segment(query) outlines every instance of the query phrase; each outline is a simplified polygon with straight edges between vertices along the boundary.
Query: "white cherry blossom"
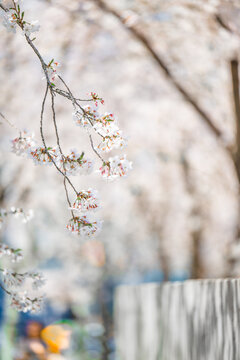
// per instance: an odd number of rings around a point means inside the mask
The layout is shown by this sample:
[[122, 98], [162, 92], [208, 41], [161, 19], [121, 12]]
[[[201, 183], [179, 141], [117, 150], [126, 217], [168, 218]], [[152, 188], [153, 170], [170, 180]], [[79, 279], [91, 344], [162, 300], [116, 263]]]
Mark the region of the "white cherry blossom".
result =
[[97, 220], [92, 221], [86, 216], [83, 216], [79, 217], [75, 217], [70, 220], [68, 226], [67, 224], [67, 229], [73, 233], [79, 235], [83, 237], [90, 237], [96, 235], [101, 229], [102, 225], [102, 221], [95, 221]]
[[35, 161], [34, 162], [36, 165], [41, 164], [51, 165], [53, 164], [52, 160], [55, 161], [57, 161], [58, 155], [58, 149], [56, 148], [48, 147], [47, 150], [43, 147], [38, 147], [34, 148], [31, 148], [28, 153], [30, 158], [31, 158]]
[[113, 135], [115, 136], [108, 136], [104, 137], [101, 143], [97, 146], [97, 150], [101, 153], [101, 152], [105, 152], [107, 153], [114, 149], [122, 149], [126, 147], [127, 145], [127, 139], [123, 138], [121, 135], [117, 136]]
[[22, 274], [15, 273], [11, 270], [7, 269], [5, 269], [2, 271], [3, 279], [4, 284], [8, 286], [9, 287], [17, 287], [22, 285], [25, 279], [25, 276]]
[[3, 24], [9, 33], [10, 32], [16, 33], [17, 19], [18, 21], [16, 14], [14, 10], [10, 9], [7, 13], [1, 13], [2, 21], [3, 19]]
[[109, 158], [108, 162], [105, 162], [99, 170], [103, 178], [109, 180], [113, 180], [120, 177], [125, 177], [132, 168], [132, 162], [127, 160], [125, 155], [122, 157], [117, 156]]
[[34, 21], [33, 21], [29, 23], [27, 21], [24, 25], [23, 30], [25, 35], [29, 37], [32, 33], [39, 31], [40, 27], [39, 22], [38, 20]]
[[86, 175], [91, 173], [93, 169], [93, 164], [92, 160], [89, 159], [84, 156], [84, 152], [80, 155], [76, 150], [71, 150], [69, 155], [63, 157], [60, 153], [58, 157], [57, 164], [62, 172], [66, 173], [67, 177], [69, 175]]
[[29, 134], [28, 132], [24, 131], [20, 134], [20, 136], [16, 138], [11, 141], [12, 147], [12, 152], [19, 156], [24, 156], [27, 154], [28, 150], [35, 146], [34, 135], [35, 134]]
[[23, 255], [22, 254], [21, 249], [16, 249], [10, 248], [5, 244], [0, 244], [0, 258], [4, 257], [2, 256], [6, 256], [10, 257], [11, 261], [14, 262], [18, 262], [23, 259]]
[[19, 293], [14, 292], [10, 294], [11, 300], [11, 306], [15, 309], [20, 312], [27, 312], [29, 311], [35, 313], [40, 311], [42, 307], [43, 303], [43, 297], [33, 298], [35, 299], [30, 299], [27, 294], [27, 292]]
[[47, 65], [46, 69], [50, 82], [54, 83], [55, 81], [58, 76], [57, 70], [60, 66], [60, 63], [53, 60]]
[[97, 191], [92, 189], [87, 189], [89, 190], [84, 190], [80, 191], [74, 203], [73, 204], [71, 209], [79, 211], [83, 213], [85, 213], [91, 211], [95, 211], [99, 209], [99, 202], [98, 195]]

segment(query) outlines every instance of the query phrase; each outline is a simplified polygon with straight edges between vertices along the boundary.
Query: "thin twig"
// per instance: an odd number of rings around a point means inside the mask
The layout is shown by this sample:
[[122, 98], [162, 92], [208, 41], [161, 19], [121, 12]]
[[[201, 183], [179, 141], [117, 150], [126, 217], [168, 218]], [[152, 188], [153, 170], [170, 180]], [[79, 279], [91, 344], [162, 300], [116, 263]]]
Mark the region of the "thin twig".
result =
[[[72, 100], [71, 94], [70, 96], [69, 93], [61, 89], [56, 88], [52, 88], [52, 91], [62, 96], [68, 98], [66, 99]], [[96, 100], [92, 99], [87, 99], [73, 98], [77, 101], [82, 102], [92, 102]]]
[[41, 109], [40, 122], [40, 133], [43, 144], [46, 150], [47, 147], [45, 141], [45, 139], [43, 133], [43, 119], [45, 104], [49, 88], [48, 84], [47, 83], [46, 90], [43, 100]]
[[58, 166], [48, 151], [48, 148], [47, 148], [43, 132], [43, 117], [45, 105], [46, 100], [49, 87], [48, 83], [46, 89], [46, 90], [42, 104], [41, 112], [40, 125], [40, 131], [43, 144], [46, 152], [52, 162], [56, 168], [64, 177], [68, 182], [76, 194], [78, 194], [78, 193], [74, 186], [70, 180]]
[[3, 291], [4, 291], [9, 295], [11, 295], [11, 292], [9, 291], [0, 283], [0, 289], [1, 287]]
[[[70, 208], [72, 207], [66, 183], [66, 170], [65, 166], [64, 161], [65, 156], [64, 155], [60, 144], [60, 140], [57, 126], [55, 109], [54, 96], [52, 89], [50, 89], [51, 97], [51, 104], [52, 110], [53, 120], [57, 142], [59, 149], [61, 155], [63, 160], [63, 166], [65, 177], [64, 175], [64, 180], [63, 182], [67, 200]], [[71, 212], [74, 219], [74, 213], [72, 209]], [[77, 195], [77, 192], [76, 190], [73, 186], [73, 188]]]
[[55, 104], [53, 92], [52, 92], [50, 88], [51, 99], [51, 103], [52, 113], [53, 120], [55, 131], [57, 141], [57, 145], [58, 145], [61, 155], [63, 156], [62, 147], [61, 149], [59, 134], [58, 135], [58, 130], [56, 121]]
[[69, 207], [71, 210], [72, 217], [74, 218], [74, 213], [72, 209], [72, 205], [70, 200], [68, 191], [66, 183], [66, 178], [65, 176], [63, 182], [66, 196], [68, 204], [69, 204]]
[[[74, 105], [75, 103], [82, 111], [87, 118], [93, 128], [93, 124], [90, 118], [86, 112], [76, 100], [73, 95], [71, 91], [68, 86], [62, 78], [60, 75], [59, 78], [65, 86], [67, 88], [69, 95], [70, 98]], [[103, 163], [105, 162], [103, 158], [101, 156], [97, 151], [94, 146], [93, 141], [91, 134], [89, 134], [89, 138], [90, 140], [91, 146], [94, 152]], [[99, 136], [103, 137], [100, 133], [96, 131]]]
[[12, 123], [0, 112], [0, 116], [8, 123], [8, 125], [16, 130], [20, 133], [21, 133], [20, 129], [19, 129]]
[[92, 148], [95, 153], [100, 159], [104, 164], [105, 162], [104, 160], [101, 156], [96, 150], [94, 146], [91, 134], [89, 134], [89, 137], [91, 145]]

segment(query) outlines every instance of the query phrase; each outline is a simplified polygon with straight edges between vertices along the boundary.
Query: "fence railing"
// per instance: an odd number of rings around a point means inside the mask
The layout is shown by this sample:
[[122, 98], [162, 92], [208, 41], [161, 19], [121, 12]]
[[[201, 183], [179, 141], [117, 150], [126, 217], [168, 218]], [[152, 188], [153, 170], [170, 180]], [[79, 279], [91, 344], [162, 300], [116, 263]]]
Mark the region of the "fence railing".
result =
[[138, 286], [121, 286], [116, 290], [115, 299], [115, 333], [118, 357], [119, 360], [240, 360], [240, 280], [236, 279], [217, 280], [191, 280], [183, 282], [156, 284], [146, 284]]

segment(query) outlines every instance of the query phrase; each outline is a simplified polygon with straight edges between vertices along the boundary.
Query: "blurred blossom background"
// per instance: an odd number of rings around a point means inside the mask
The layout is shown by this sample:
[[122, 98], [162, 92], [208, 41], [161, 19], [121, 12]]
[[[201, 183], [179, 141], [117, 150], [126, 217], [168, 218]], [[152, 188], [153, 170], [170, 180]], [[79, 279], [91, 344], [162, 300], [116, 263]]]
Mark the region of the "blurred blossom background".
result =
[[[113, 320], [113, 293], [117, 285], [194, 278], [214, 278], [228, 276], [230, 255], [239, 253], [238, 239], [239, 205], [238, 191], [239, 183], [229, 149], [234, 148], [236, 131], [231, 79], [230, 59], [238, 57], [240, 41], [240, 10], [238, 1], [209, 0], [204, 2], [200, 0], [104, 0], [105, 4], [122, 16], [122, 23], [116, 16], [100, 6], [101, 2], [88, 0], [23, 0], [23, 6], [27, 18], [40, 21], [41, 28], [34, 42], [46, 61], [53, 58], [61, 64], [60, 72], [74, 94], [83, 98], [92, 90], [105, 99], [105, 111], [116, 113], [121, 129], [128, 138], [129, 144], [125, 152], [134, 165], [127, 178], [112, 182], [104, 182], [99, 175], [72, 178], [78, 189], [95, 188], [99, 190], [102, 207], [98, 215], [104, 222], [102, 231], [95, 240], [84, 241], [71, 235], [65, 228], [69, 215], [61, 178], [53, 167], [35, 166], [31, 160], [18, 157], [11, 153], [10, 140], [16, 137], [16, 130], [11, 128], [2, 120], [0, 127], [0, 207], [7, 209], [13, 206], [34, 210], [35, 217], [25, 226], [18, 219], [12, 218], [1, 228], [1, 238], [8, 244], [23, 250], [24, 260], [17, 270], [40, 269], [47, 279], [44, 289], [46, 296], [45, 309], [39, 315], [19, 314], [9, 308], [7, 298], [0, 291], [1, 345], [1, 360], [54, 359], [111, 360], [115, 359]], [[36, 139], [40, 142], [39, 124], [41, 105], [45, 89], [42, 72], [37, 58], [20, 33], [13, 35], [0, 26], [0, 112], [19, 127], [35, 133]], [[72, 119], [72, 103], [56, 97], [57, 118], [64, 151], [74, 148], [86, 152], [88, 157], [95, 158], [95, 169], [100, 164], [92, 152], [87, 135], [81, 128], [76, 128]], [[193, 107], [179, 92], [148, 49], [132, 32], [132, 27], [143, 34], [177, 81], [205, 112], [222, 135], [218, 137]], [[48, 101], [44, 124], [47, 143], [56, 146], [51, 119], [50, 104]], [[239, 263], [235, 260], [233, 271], [239, 277]]]

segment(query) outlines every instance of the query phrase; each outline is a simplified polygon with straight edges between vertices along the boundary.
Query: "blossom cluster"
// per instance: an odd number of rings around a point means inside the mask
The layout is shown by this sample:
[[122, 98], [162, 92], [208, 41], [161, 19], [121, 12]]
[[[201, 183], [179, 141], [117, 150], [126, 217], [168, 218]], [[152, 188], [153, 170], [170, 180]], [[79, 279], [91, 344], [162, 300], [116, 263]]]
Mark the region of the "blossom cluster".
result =
[[[90, 93], [93, 102], [83, 106], [78, 105], [78, 107], [73, 103], [74, 108], [73, 119], [76, 125], [83, 128], [89, 132], [91, 129], [97, 133], [101, 137], [101, 141], [95, 148], [98, 154], [103, 153], [107, 153], [115, 149], [124, 149], [127, 145], [127, 139], [123, 137], [122, 132], [119, 128], [115, 117], [113, 113], [105, 112], [104, 114], [100, 114], [99, 106], [104, 104], [103, 99], [98, 97], [97, 93]], [[117, 157], [111, 158], [107, 161], [104, 161], [99, 171], [103, 178], [112, 180], [127, 175], [128, 171], [132, 168], [132, 162], [128, 162], [125, 155], [122, 157]]]
[[[99, 104], [96, 100], [93, 104], [89, 104], [82, 106], [78, 109], [74, 106], [73, 118], [76, 125], [80, 126], [88, 130], [93, 129], [97, 134], [101, 136], [102, 140], [100, 144], [95, 148], [100, 152], [109, 152], [114, 149], [121, 149], [127, 146], [127, 139], [122, 136], [122, 132], [117, 125], [115, 117], [112, 113], [105, 113], [101, 115], [99, 112]], [[100, 101], [103, 103], [103, 100]]]
[[3, 280], [4, 284], [8, 286], [9, 287], [18, 287], [22, 285], [24, 285], [23, 284], [27, 278], [32, 279], [32, 288], [36, 290], [45, 284], [45, 279], [41, 273], [33, 272], [28, 272], [21, 274], [22, 273], [17, 273], [9, 269], [2, 269]]
[[21, 274], [15, 273], [12, 271], [8, 269], [4, 269], [3, 271], [2, 269], [3, 280], [4, 284], [8, 286], [9, 287], [18, 287], [22, 285], [25, 279], [25, 278], [24, 274]]
[[84, 216], [78, 217], [80, 216], [73, 217], [69, 222], [67, 226], [67, 229], [74, 233], [83, 237], [88, 237], [96, 235], [101, 229], [102, 225], [102, 221], [93, 220], [95, 221], [93, 221], [89, 219], [85, 214]]
[[84, 190], [79, 192], [75, 201], [70, 209], [78, 212], [82, 216], [74, 216], [69, 222], [66, 228], [73, 233], [85, 237], [95, 236], [101, 229], [102, 225], [102, 221], [97, 220], [93, 220], [89, 217], [88, 213], [94, 212], [99, 209], [100, 206], [97, 191], [92, 189]]
[[12, 152], [19, 156], [23, 155], [23, 156], [27, 154], [29, 150], [35, 146], [34, 135], [35, 134], [29, 134], [25, 131], [24, 131], [22, 132], [21, 132], [19, 137], [16, 138], [11, 141], [12, 147]]
[[[118, 178], [126, 176], [128, 172], [132, 167], [132, 163], [126, 159], [126, 155], [111, 157], [106, 161], [102, 158], [102, 153], [107, 153], [115, 149], [122, 149], [126, 147], [127, 141], [118, 126], [117, 121], [113, 113], [101, 111], [101, 107], [105, 101], [94, 92], [90, 93], [86, 105], [80, 105], [79, 101], [86, 101], [74, 98], [68, 87], [58, 74], [59, 63], [52, 59], [49, 63], [45, 63], [40, 54], [37, 54], [41, 61], [43, 71], [47, 80], [47, 84], [52, 96], [57, 93], [66, 97], [71, 100], [74, 108], [73, 119], [77, 125], [87, 130], [93, 150], [101, 160], [102, 164], [98, 171], [104, 179], [112, 180]], [[99, 208], [99, 203], [97, 194], [95, 190], [89, 189], [78, 192], [67, 177], [73, 175], [82, 175], [91, 173], [93, 166], [93, 162], [89, 159], [85, 157], [84, 153], [79, 153], [75, 150], [71, 150], [69, 155], [64, 155], [59, 144], [59, 137], [56, 123], [54, 118], [58, 147], [46, 147], [43, 134], [41, 134], [44, 145], [43, 147], [37, 145], [34, 140], [34, 136], [26, 132], [21, 132], [19, 137], [12, 140], [12, 150], [16, 155], [27, 156], [33, 160], [36, 164], [45, 164], [50, 165], [54, 164], [58, 171], [60, 171], [77, 195], [75, 202], [71, 205], [66, 187], [67, 197], [72, 215], [67, 227], [72, 232], [84, 236], [93, 236], [100, 230], [102, 222], [97, 220], [91, 220], [88, 215], [89, 212], [93, 212]], [[15, 32], [17, 24], [23, 30], [28, 42], [32, 46], [29, 38], [32, 33], [39, 30], [38, 22], [28, 22], [24, 20], [24, 12], [21, 12], [19, 4], [17, 0], [13, 0], [13, 7], [7, 10], [4, 14], [4, 24], [9, 31]], [[54, 82], [58, 76], [62, 82], [66, 87], [68, 91], [64, 91], [56, 88]], [[90, 131], [92, 130], [101, 138], [101, 142], [95, 147]], [[13, 273], [6, 273], [11, 284], [13, 280], [11, 277]], [[14, 280], [21, 283], [21, 278], [14, 275]], [[78, 212], [78, 216], [73, 215], [75, 211]], [[52, 105], [54, 108], [54, 103], [52, 100]]]
[[11, 32], [16, 32], [16, 26], [19, 25], [23, 31], [24, 34], [29, 37], [32, 33], [39, 31], [40, 26], [38, 22], [38, 21], [27, 22], [24, 18], [24, 11], [21, 11], [20, 6], [20, 0], [13, 0], [12, 8], [11, 6], [3, 15], [3, 23], [7, 30]]
[[59, 62], [54, 61], [54, 59], [52, 59], [48, 64], [46, 67], [47, 74], [49, 79], [53, 86], [54, 84], [54, 83], [58, 75], [57, 71], [57, 67], [58, 69], [60, 65]]
[[128, 171], [132, 169], [132, 163], [127, 160], [125, 155], [121, 157], [117, 156], [109, 158], [109, 161], [104, 163], [100, 169], [101, 174], [103, 178], [110, 180], [113, 180], [119, 177], [123, 177], [127, 175]]
[[33, 159], [33, 160], [36, 165], [41, 164], [52, 165], [54, 160], [55, 161], [56, 161], [58, 156], [58, 153], [57, 148], [48, 147], [46, 150], [44, 147], [34, 147], [28, 149], [28, 154], [31, 159]]
[[32, 279], [32, 286], [33, 290], [36, 290], [45, 284], [45, 279], [41, 273], [33, 272], [28, 272], [21, 274], [8, 269], [0, 269], [2, 272], [3, 283], [7, 286], [7, 290], [4, 288], [7, 293], [11, 299], [11, 306], [19, 311], [28, 312], [26, 311], [36, 312], [40, 311], [43, 303], [43, 298], [42, 296], [31, 299], [28, 296], [25, 290], [24, 293], [20, 292], [12, 291], [11, 288], [21, 287], [24, 283], [26, 279]]
[[76, 150], [71, 150], [69, 155], [66, 156], [58, 152], [58, 157], [56, 162], [59, 167], [67, 176], [72, 175], [86, 175], [91, 173], [93, 169], [93, 162], [89, 159], [84, 156], [84, 152], [80, 155]]
[[0, 209], [0, 229], [2, 225], [5, 217], [9, 216], [7, 215], [12, 215], [17, 218], [19, 218], [21, 219], [23, 223], [27, 223], [29, 221], [33, 218], [34, 214], [32, 209], [30, 209], [27, 211], [25, 211], [21, 208], [19, 208], [11, 207], [9, 211], [8, 211], [4, 209]]
[[[5, 269], [0, 269], [2, 275], [2, 279], [4, 286], [0, 284], [0, 285], [11, 298], [11, 306], [19, 311], [30, 311], [35, 312], [40, 310], [43, 301], [43, 297], [40, 297], [32, 299], [28, 297], [26, 292], [23, 294], [11, 290], [12, 288], [21, 287], [24, 283], [26, 279], [31, 279], [32, 283], [32, 289], [36, 290], [44, 284], [45, 280], [42, 274], [37, 272], [32, 272], [18, 273], [5, 267]], [[5, 209], [0, 209], [0, 224], [9, 215], [22, 218], [22, 221], [25, 222], [29, 221], [32, 216], [32, 211], [24, 212], [23, 209], [19, 208], [12, 207], [10, 211], [6, 211]], [[15, 249], [11, 248], [5, 244], [1, 243], [0, 246], [0, 258], [7, 257], [11, 260], [12, 263], [18, 262], [23, 259], [23, 257], [21, 249]]]
[[2, 258], [4, 256], [8, 256], [11, 260], [13, 262], [18, 262], [22, 260], [23, 259], [23, 255], [22, 254], [21, 249], [16, 249], [10, 248], [5, 244], [0, 244], [0, 258]]
[[12, 292], [10, 296], [11, 298], [11, 307], [15, 309], [20, 312], [27, 312], [29, 311], [33, 313], [36, 313], [40, 311], [43, 305], [43, 299], [44, 301], [43, 296], [32, 299], [29, 298], [26, 292], [19, 293], [13, 292]]
[[23, 34], [27, 36], [28, 37], [30, 37], [32, 33], [39, 31], [40, 27], [38, 20], [34, 21], [28, 22], [24, 20], [24, 12], [20, 12], [20, 6], [15, 4], [15, 8], [13, 8], [9, 9], [6, 13], [2, 14], [3, 22], [3, 24], [9, 33], [10, 32], [16, 33], [17, 24], [18, 25], [22, 28]]
[[84, 153], [80, 154], [75, 150], [71, 150], [69, 155], [63, 155], [58, 147], [48, 147], [48, 148], [36, 146], [36, 142], [33, 140], [33, 136], [24, 131], [25, 136], [21, 135], [13, 140], [11, 141], [12, 145], [12, 152], [19, 156], [27, 157], [33, 160], [36, 165], [43, 164], [47, 165], [51, 165], [55, 163], [65, 175], [86, 175], [91, 173], [93, 169], [93, 161], [85, 157]]
[[85, 213], [91, 211], [95, 211], [99, 209], [100, 205], [99, 206], [99, 201], [97, 191], [92, 189], [87, 189], [89, 190], [83, 190], [79, 192], [77, 197], [71, 208], [73, 210], [77, 210], [83, 213]]

